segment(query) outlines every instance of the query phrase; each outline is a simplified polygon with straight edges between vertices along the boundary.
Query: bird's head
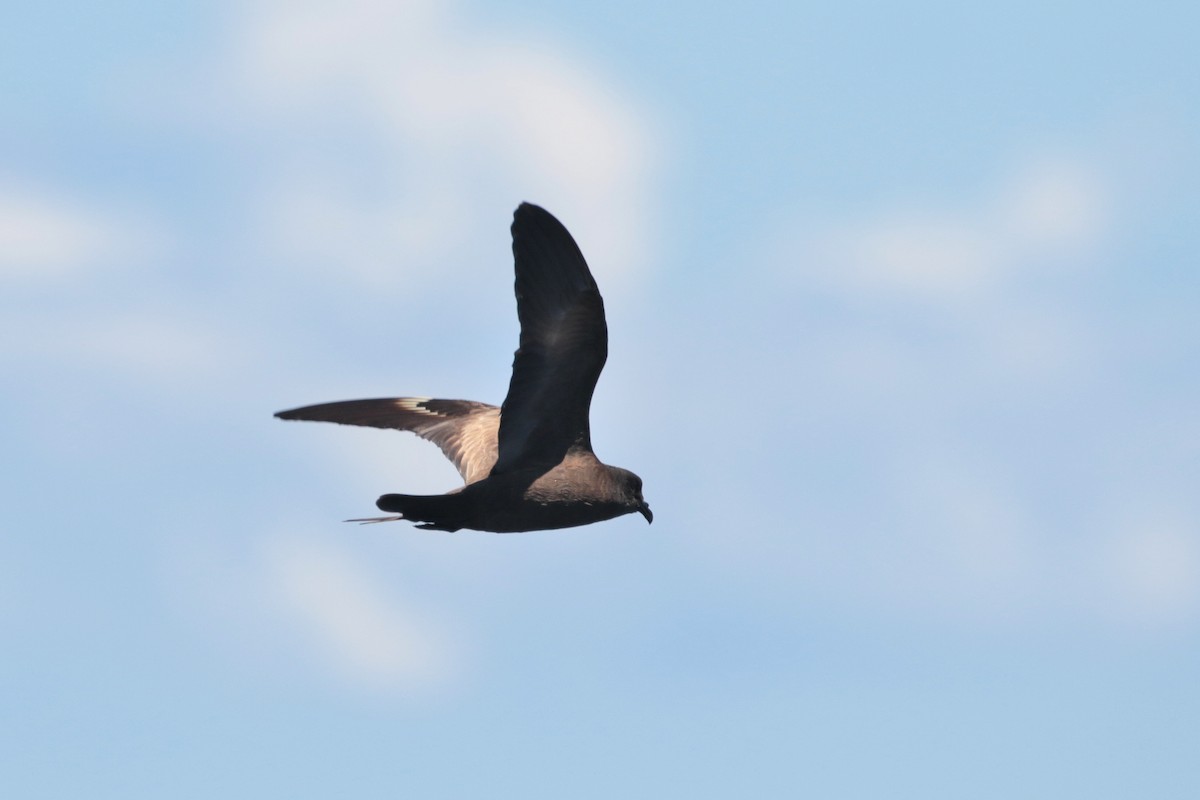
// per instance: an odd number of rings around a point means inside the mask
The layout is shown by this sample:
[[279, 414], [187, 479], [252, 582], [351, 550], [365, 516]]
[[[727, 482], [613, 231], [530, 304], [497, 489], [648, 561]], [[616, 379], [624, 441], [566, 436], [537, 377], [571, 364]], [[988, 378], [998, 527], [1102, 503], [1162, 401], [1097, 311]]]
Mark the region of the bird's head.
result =
[[644, 516], [648, 523], [653, 523], [653, 514], [643, 495], [641, 478], [630, 471], [618, 468], [624, 500], [630, 512], [636, 511]]

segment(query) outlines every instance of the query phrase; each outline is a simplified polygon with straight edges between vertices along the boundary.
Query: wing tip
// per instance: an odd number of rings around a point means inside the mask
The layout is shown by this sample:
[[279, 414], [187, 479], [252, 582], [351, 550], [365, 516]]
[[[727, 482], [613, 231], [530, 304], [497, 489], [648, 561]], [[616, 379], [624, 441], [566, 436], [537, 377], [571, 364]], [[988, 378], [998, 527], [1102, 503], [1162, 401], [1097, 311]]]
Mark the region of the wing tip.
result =
[[515, 230], [518, 226], [524, 225], [549, 226], [567, 232], [566, 226], [553, 214], [542, 206], [523, 200], [514, 211], [512, 228]]

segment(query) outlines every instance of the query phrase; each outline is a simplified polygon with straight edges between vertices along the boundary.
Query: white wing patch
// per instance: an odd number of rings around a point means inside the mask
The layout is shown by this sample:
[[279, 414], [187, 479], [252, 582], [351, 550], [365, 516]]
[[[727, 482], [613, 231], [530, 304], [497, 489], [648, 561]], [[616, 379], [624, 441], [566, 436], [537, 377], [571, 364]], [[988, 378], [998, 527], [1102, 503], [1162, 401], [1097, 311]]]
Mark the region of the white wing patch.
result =
[[424, 404], [432, 399], [428, 397], [404, 397], [396, 400], [396, 405], [400, 408], [407, 411], [433, 416], [444, 416], [427, 408]]

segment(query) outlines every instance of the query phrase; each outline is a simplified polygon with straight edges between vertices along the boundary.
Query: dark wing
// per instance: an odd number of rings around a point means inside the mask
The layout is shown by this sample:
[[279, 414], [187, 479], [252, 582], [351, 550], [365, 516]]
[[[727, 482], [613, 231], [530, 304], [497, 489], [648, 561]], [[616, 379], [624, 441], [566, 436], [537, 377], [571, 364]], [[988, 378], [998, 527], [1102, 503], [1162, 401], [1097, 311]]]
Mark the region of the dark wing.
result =
[[519, 348], [515, 354], [510, 387], [502, 407], [499, 434], [499, 455], [493, 473], [503, 473], [534, 466], [554, 466], [573, 448], [590, 452], [589, 411], [592, 394], [607, 357], [607, 332], [602, 298], [579, 248], [565, 227], [544, 209], [524, 202], [515, 212], [512, 230], [516, 277], [515, 288], [521, 330]]
[[309, 406], [276, 413], [276, 417], [287, 420], [325, 421], [343, 424], [409, 431], [437, 445], [453, 463], [467, 484], [480, 480], [488, 475], [496, 461], [500, 409], [492, 405], [470, 401], [404, 397], [342, 401]]

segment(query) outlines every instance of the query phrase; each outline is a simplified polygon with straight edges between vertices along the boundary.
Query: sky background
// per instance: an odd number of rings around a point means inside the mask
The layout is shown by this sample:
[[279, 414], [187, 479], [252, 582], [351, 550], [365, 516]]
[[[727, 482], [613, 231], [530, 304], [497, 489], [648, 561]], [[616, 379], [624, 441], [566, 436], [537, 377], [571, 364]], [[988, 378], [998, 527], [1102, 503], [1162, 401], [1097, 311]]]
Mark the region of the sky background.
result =
[[[415, 797], [1195, 798], [1200, 789], [1200, 74], [1193, 3], [763, 3], [335, 2], [64, 2], [6, 4], [0, 36], [0, 499], [0, 796], [18, 798]], [[458, 477], [434, 447], [406, 434], [273, 420], [273, 411], [322, 401], [403, 394], [502, 401], [517, 334], [508, 225], [522, 199], [550, 208], [577, 237], [607, 300], [611, 352], [591, 416], [599, 456], [642, 475], [656, 523], [634, 516], [581, 529], [507, 536], [348, 525], [385, 492], [445, 492]]]

